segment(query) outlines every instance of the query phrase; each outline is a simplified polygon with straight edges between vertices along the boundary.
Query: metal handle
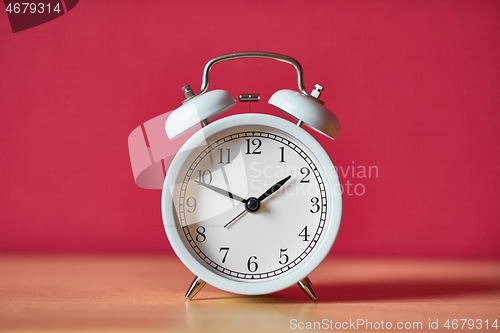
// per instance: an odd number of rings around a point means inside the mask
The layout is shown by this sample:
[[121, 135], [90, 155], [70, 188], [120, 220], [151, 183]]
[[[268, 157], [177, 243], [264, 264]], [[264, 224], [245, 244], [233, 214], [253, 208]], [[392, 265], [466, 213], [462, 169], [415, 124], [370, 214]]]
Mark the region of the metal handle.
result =
[[200, 92], [192, 97], [194, 97], [204, 93], [208, 90], [209, 82], [209, 74], [211, 69], [215, 64], [220, 63], [226, 61], [239, 59], [244, 58], [263, 58], [268, 59], [275, 60], [287, 63], [291, 65], [295, 68], [297, 72], [298, 86], [299, 91], [306, 96], [309, 96], [305, 89], [303, 82], [303, 75], [301, 66], [297, 60], [288, 56], [280, 54], [265, 52], [238, 52], [219, 56], [209, 61], [206, 65], [204, 69], [202, 80], [202, 84]]

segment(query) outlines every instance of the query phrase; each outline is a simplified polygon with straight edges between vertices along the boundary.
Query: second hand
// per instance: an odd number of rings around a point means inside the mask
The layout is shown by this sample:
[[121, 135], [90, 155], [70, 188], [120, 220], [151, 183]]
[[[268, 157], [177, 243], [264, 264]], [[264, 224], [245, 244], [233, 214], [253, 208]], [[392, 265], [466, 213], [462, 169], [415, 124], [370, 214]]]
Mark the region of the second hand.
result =
[[246, 209], [240, 213], [225, 225], [224, 224], [224, 228], [227, 228], [228, 227], [233, 223], [241, 216], [246, 212], [248, 211]]

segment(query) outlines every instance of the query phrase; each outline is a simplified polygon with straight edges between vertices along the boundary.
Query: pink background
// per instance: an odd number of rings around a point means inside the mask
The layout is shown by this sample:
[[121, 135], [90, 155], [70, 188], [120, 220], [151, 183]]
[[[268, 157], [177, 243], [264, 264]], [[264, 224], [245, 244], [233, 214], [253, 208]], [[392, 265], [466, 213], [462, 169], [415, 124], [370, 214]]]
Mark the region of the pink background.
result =
[[[214, 56], [237, 51], [260, 50], [287, 54], [302, 62], [308, 91], [318, 82], [325, 87], [322, 98], [341, 120], [341, 133], [336, 143], [317, 136], [336, 164], [345, 171], [348, 166], [377, 166], [379, 177], [363, 178], [341, 175], [342, 183], [363, 184], [365, 195], [345, 195], [342, 227], [331, 254], [500, 258], [500, 2], [491, 1], [315, 1], [307, 4], [303, 1], [249, 2], [245, 1], [83, 1], [62, 17], [37, 27], [13, 34], [6, 13], [0, 13], [0, 240], [1, 252], [141, 252], [172, 253], [163, 230], [160, 209], [160, 191], [143, 190], [135, 186], [128, 156], [127, 137], [132, 130], [145, 121], [179, 106], [183, 98], [180, 88], [189, 82], [198, 91], [204, 64]], [[253, 105], [253, 111], [271, 112], [265, 102], [274, 91], [285, 88], [296, 89], [295, 73], [290, 66], [265, 60], [248, 60], [217, 65], [212, 73], [212, 88], [223, 88], [235, 93], [260, 92], [263, 102]], [[247, 111], [246, 104], [235, 109], [233, 114]]]

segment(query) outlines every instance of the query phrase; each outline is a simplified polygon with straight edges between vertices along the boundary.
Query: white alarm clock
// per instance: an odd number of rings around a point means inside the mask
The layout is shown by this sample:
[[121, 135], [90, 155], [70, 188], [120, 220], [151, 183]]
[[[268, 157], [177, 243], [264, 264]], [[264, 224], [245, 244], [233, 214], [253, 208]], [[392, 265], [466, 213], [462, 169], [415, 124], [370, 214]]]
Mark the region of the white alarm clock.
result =
[[[312, 300], [318, 299], [308, 276], [328, 254], [338, 233], [341, 217], [342, 203], [339, 179], [331, 160], [323, 148], [302, 126], [308, 126], [333, 139], [339, 132], [339, 122], [333, 113], [324, 107], [319, 98], [322, 87], [318, 85], [310, 95], [305, 91], [302, 81], [302, 69], [295, 59], [283, 55], [261, 52], [245, 52], [225, 55], [212, 59], [205, 67], [201, 92], [195, 94], [188, 85], [183, 88], [187, 97], [182, 106], [172, 112], [166, 119], [165, 130], [170, 139], [180, 136], [195, 126], [203, 126], [183, 144], [166, 171], [161, 201], [162, 215], [166, 234], [177, 256], [196, 277], [185, 296], [190, 300], [207, 283], [225, 291], [249, 295], [265, 294], [279, 291], [297, 283]], [[266, 58], [285, 62], [294, 66], [297, 72], [299, 91], [280, 90], [270, 98], [269, 103], [297, 119], [296, 123], [271, 115], [255, 113], [233, 115], [211, 122], [211, 118], [229, 109], [237, 103], [229, 92], [222, 90], [208, 91], [209, 71], [216, 63], [241, 58]], [[259, 100], [259, 94], [242, 94], [239, 101], [248, 102]]]

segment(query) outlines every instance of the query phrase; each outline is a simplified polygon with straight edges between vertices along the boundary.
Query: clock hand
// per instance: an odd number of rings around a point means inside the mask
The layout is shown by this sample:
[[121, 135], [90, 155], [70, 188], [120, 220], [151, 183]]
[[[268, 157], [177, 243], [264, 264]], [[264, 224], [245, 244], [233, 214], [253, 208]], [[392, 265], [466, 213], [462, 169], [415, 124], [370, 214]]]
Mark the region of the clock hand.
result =
[[[260, 207], [260, 202], [274, 193], [280, 189], [291, 177], [290, 175], [275, 184], [270, 188], [263, 194], [258, 198], [252, 197], [241, 201], [245, 203], [245, 210], [240, 213], [234, 218], [223, 226], [226, 228], [233, 224], [238, 218], [248, 211], [253, 212], [251, 213], [258, 211]], [[224, 191], [214, 187], [214, 191], [221, 193], [217, 190]], [[202, 184], [206, 186], [208, 184]]]
[[223, 195], [235, 200], [245, 203], [246, 203], [247, 200], [240, 197], [230, 192], [214, 186], [195, 180], [196, 183], [200, 185], [204, 186], [209, 189]]
[[232, 224], [241, 216], [246, 212], [248, 211], [245, 209], [230, 221], [226, 224], [225, 223], [224, 228], [226, 228], [230, 226]]
[[290, 175], [278, 182], [271, 187], [256, 200], [259, 202], [259, 203], [271, 195], [275, 192], [279, 190], [291, 177], [291, 175]]

